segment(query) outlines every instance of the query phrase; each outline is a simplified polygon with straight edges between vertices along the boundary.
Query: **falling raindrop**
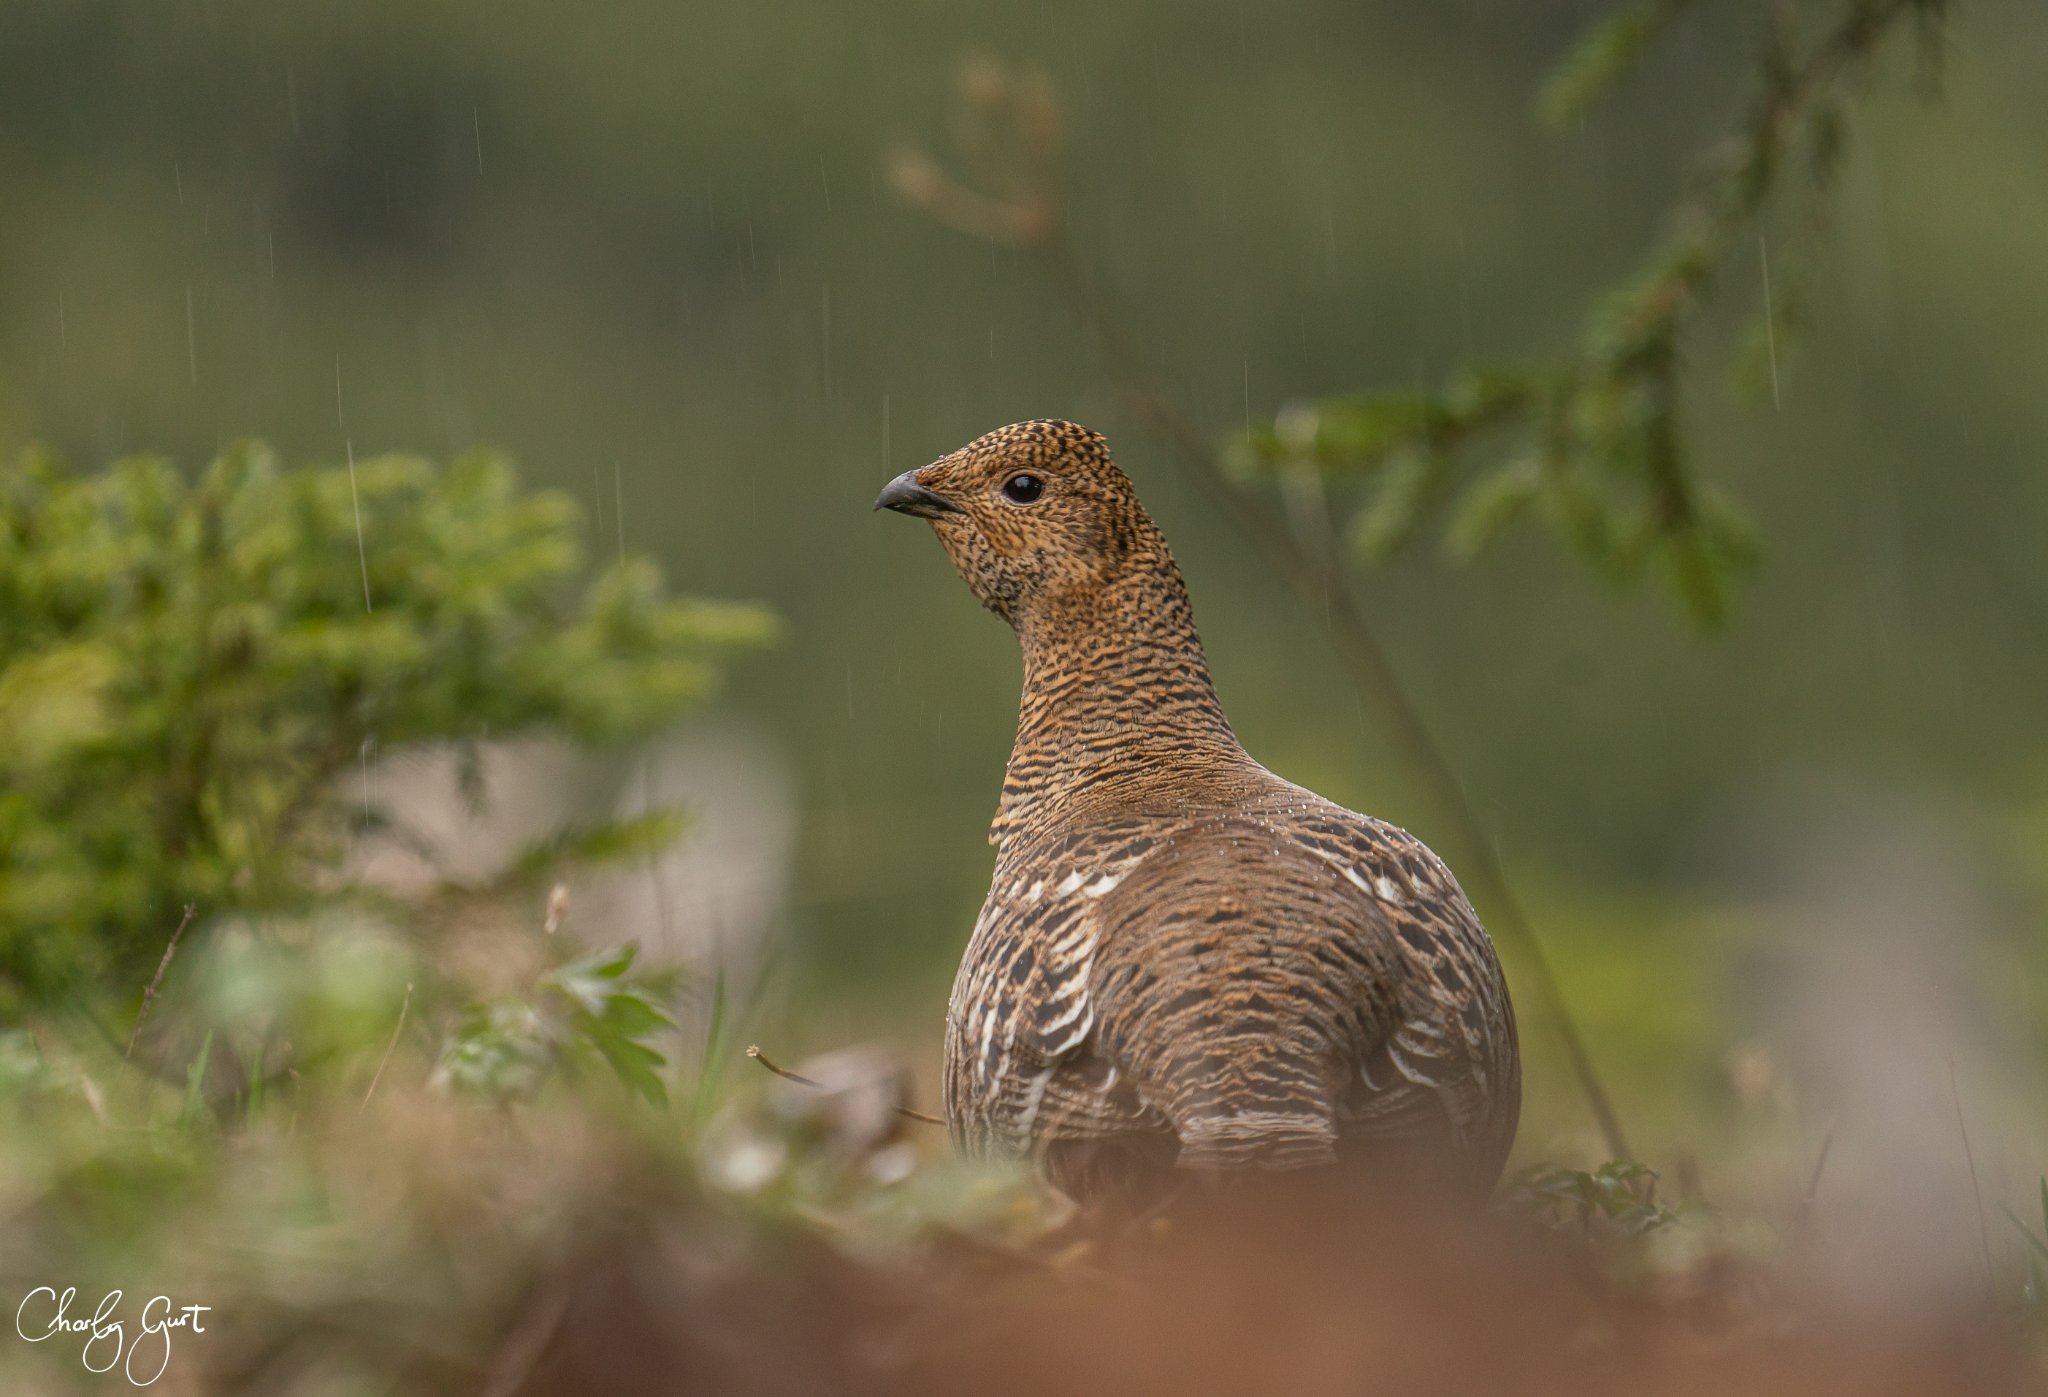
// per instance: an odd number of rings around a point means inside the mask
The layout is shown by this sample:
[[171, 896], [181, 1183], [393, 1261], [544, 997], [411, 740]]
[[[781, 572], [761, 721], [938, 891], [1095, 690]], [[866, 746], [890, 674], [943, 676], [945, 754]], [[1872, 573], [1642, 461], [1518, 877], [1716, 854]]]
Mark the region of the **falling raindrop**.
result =
[[614, 461], [614, 511], [616, 528], [618, 557], [621, 564], [625, 562], [625, 543], [623, 521], [623, 501], [622, 470], [620, 462]]
[[1759, 245], [1765, 315], [1764, 324], [1772, 394], [1774, 409], [1781, 407], [1777, 361], [1775, 349], [1775, 325], [1770, 284], [1766, 236], [1759, 234]]
[[375, 740], [373, 736], [366, 735], [360, 746], [362, 814], [363, 825], [367, 828], [372, 819], [371, 774], [370, 756]]
[[831, 304], [829, 283], [821, 287], [821, 340], [824, 395], [828, 402], [832, 399], [833, 391], [831, 352]]
[[360, 570], [366, 609], [366, 613], [373, 612], [369, 579], [367, 571], [367, 556], [353, 454], [352, 440], [345, 441], [345, 449], [356, 535], [358, 544]]
[[1474, 345], [1470, 265], [1464, 229], [1460, 226], [1454, 233], [1458, 282], [1458, 295], [1461, 335], [1464, 357], [1469, 360], [1475, 357]]

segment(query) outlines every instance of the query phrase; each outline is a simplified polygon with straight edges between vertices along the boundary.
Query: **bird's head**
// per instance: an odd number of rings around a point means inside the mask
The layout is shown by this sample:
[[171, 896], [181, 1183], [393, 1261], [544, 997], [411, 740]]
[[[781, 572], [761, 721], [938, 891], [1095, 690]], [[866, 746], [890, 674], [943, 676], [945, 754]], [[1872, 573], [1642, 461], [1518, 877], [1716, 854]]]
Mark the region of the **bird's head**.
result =
[[1126, 475], [1112, 461], [1104, 438], [1087, 428], [1058, 420], [1035, 420], [996, 429], [943, 458], [895, 477], [883, 490], [875, 506], [927, 519], [962, 577], [983, 604], [1022, 630], [1036, 616], [1056, 610], [1090, 609], [1135, 562], [1172, 564]]

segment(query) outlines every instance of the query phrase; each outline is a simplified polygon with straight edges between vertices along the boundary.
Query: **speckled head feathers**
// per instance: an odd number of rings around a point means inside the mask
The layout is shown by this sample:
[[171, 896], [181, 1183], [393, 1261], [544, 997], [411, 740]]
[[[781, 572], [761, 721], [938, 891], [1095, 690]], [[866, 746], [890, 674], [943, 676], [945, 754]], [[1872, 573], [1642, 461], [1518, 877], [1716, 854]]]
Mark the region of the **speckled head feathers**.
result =
[[877, 505], [927, 518], [961, 575], [982, 603], [1020, 628], [1035, 613], [1086, 606], [1134, 561], [1164, 555], [1164, 548], [1125, 474], [1114, 464], [1104, 437], [1088, 428], [1060, 420], [1032, 420], [1000, 428], [931, 463], [892, 480]]

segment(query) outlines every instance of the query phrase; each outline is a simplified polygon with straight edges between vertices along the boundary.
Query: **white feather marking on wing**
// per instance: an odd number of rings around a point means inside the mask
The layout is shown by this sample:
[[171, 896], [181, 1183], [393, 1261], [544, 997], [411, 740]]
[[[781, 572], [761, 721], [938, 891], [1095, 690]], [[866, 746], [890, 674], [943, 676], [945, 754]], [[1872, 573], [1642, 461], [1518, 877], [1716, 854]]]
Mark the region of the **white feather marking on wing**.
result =
[[980, 1076], [985, 1081], [990, 1077], [992, 1064], [991, 1052], [995, 1025], [995, 1015], [992, 1009], [985, 1007], [983, 1011], [983, 1024], [979, 1060]]
[[[1076, 997], [1073, 1005], [1058, 1017], [1045, 1025], [1043, 1031], [1048, 1035], [1068, 1026], [1089, 1009], [1087, 997], [1083, 994]], [[1078, 986], [1069, 986], [1067, 990], [1054, 998], [1062, 998]]]
[[1015, 1140], [1020, 1143], [1028, 1143], [1032, 1137], [1035, 1121], [1056, 1066], [1049, 1065], [1035, 1073], [1025, 1090], [1024, 1100], [1018, 1114], [1015, 1129]]
[[1073, 973], [1066, 977], [1060, 985], [1046, 996], [1046, 1003], [1055, 1003], [1069, 998], [1078, 993], [1084, 992], [1086, 988], [1086, 976], [1080, 973]]
[[1084, 1011], [1063, 1040], [1048, 1045], [1046, 1051], [1055, 1056], [1066, 1053], [1082, 1042], [1093, 1029], [1094, 1017], [1090, 1001], [1084, 996], [1077, 1001], [1077, 1010]]
[[1071, 956], [1092, 956], [1097, 929], [1089, 918], [1077, 918], [1062, 925], [1058, 933], [1048, 939], [1045, 952], [1057, 963]]
[[1433, 1087], [1437, 1084], [1430, 1078], [1415, 1071], [1403, 1060], [1395, 1046], [1390, 1041], [1388, 1045], [1387, 1054], [1389, 1060], [1399, 1073], [1410, 1081], [1420, 1085]]

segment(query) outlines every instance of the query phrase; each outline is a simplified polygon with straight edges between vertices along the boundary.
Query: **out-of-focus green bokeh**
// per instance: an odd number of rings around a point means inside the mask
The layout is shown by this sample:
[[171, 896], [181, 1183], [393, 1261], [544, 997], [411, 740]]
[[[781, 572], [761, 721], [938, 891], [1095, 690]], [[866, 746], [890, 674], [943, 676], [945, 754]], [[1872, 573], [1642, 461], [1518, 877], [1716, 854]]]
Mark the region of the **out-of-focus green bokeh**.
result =
[[[682, 591], [766, 601], [787, 623], [778, 651], [737, 664], [720, 708], [792, 756], [801, 829], [786, 926], [795, 978], [792, 1049], [880, 1033], [927, 1052], [991, 859], [983, 841], [1015, 712], [1014, 642], [969, 599], [922, 528], [868, 510], [882, 481], [1005, 421], [1064, 415], [1104, 429], [1181, 554], [1228, 709], [1251, 751], [1279, 771], [1448, 846], [1356, 696], [1318, 615], [1286, 592], [1111, 398], [1088, 346], [1023, 257], [934, 226], [891, 197], [883, 155], [896, 142], [943, 143], [958, 64], [977, 54], [1044, 70], [1062, 101], [1074, 236], [1194, 421], [1219, 437], [1304, 395], [1431, 382], [1466, 362], [1538, 355], [1568, 343], [1590, 301], [1629, 272], [1711, 141], [1738, 117], [1753, 76], [1753, 10], [1697, 6], [1579, 130], [1545, 134], [1530, 109], [1541, 76], [1604, 6], [1463, 0], [1448, 4], [796, 5], [4, 0], [0, 18], [0, 447], [40, 439], [82, 461], [160, 450], [197, 465], [236, 437], [265, 436], [293, 461], [492, 445], [585, 502], [596, 536], [656, 556]], [[1932, 101], [1901, 51], [1860, 91], [1832, 228], [1807, 259], [1809, 328], [1779, 348], [1777, 401], [1731, 389], [1725, 353], [1761, 293], [1761, 257], [1716, 286], [1730, 310], [1700, 342], [1686, 415], [1706, 472], [1751, 508], [1767, 554], [1725, 633], [1702, 638], [1654, 588], [1615, 595], [1542, 535], [1523, 531], [1464, 569], [1418, 547], [1370, 575], [1363, 587], [1390, 649], [1529, 900], [1629, 1115], [1668, 1142], [1683, 1110], [1743, 1091], [1728, 1065], [1778, 974], [1749, 909], [1801, 881], [1804, 789], [1834, 791], [1816, 809], [1899, 811], [1899, 847], [1952, 846], [1980, 912], [1942, 901], [1919, 924], [1941, 943], [1951, 914], [1970, 1019], [2013, 1061], [2038, 1061], [2048, 1032], [2048, 560], [2048, 9], [1991, 0], [1959, 9]], [[1525, 1001], [1535, 1130], [1579, 1128], [1541, 1016]]]

